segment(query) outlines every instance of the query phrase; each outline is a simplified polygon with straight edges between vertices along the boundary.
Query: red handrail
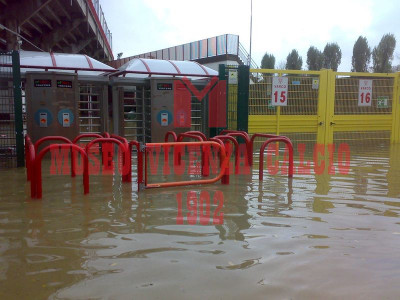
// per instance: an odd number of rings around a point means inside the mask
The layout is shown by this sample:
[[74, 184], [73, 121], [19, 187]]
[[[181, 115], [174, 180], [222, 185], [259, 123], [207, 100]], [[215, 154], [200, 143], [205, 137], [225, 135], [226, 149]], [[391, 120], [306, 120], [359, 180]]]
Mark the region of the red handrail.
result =
[[[229, 184], [229, 159], [230, 157], [228, 155], [227, 159], [227, 163], [225, 167], [225, 171], [224, 174], [221, 179], [221, 183], [224, 184]], [[226, 149], [224, 144], [222, 140], [218, 138], [214, 137], [212, 138], [210, 138], [209, 141], [213, 141], [219, 143], [223, 148], [226, 154]], [[221, 160], [220, 162], [220, 167], [222, 167]]]
[[31, 196], [41, 200], [42, 196], [42, 170], [41, 165], [42, 159], [45, 154], [52, 149], [56, 148], [60, 149], [72, 149], [80, 152], [84, 159], [83, 183], [84, 187], [84, 194], [89, 193], [89, 179], [88, 162], [88, 158], [86, 153], [83, 149], [76, 145], [71, 143], [72, 144], [53, 144], [46, 147], [39, 153], [35, 160], [35, 174], [36, 190], [33, 194], [31, 185]]
[[110, 134], [108, 132], [104, 132], [103, 131], [102, 136], [106, 138], [110, 138]]
[[239, 132], [232, 132], [230, 133], [224, 134], [228, 136], [241, 137], [245, 140], [247, 155], [249, 165], [252, 166], [252, 157], [253, 155], [251, 145], [251, 141], [247, 133]]
[[[86, 145], [85, 149], [86, 153], [89, 153], [90, 148], [95, 144], [100, 142], [105, 143], [114, 143], [118, 145], [122, 150], [124, 157], [128, 156], [128, 146], [117, 139], [113, 138], [98, 138], [91, 141]], [[123, 164], [122, 169], [122, 179], [125, 183], [127, 180], [127, 175], [131, 169], [131, 167], [129, 164], [129, 159], [126, 159]]]
[[207, 139], [206, 135], [203, 133], [199, 131], [188, 131], [184, 133], [188, 134], [197, 135], [202, 137], [203, 141], [206, 141]]
[[[238, 174], [239, 172], [239, 144], [235, 138], [231, 136], [223, 135], [218, 135], [213, 138], [217, 138], [221, 140], [227, 140], [231, 141], [234, 145], [235, 147], [235, 174]], [[229, 164], [228, 167], [229, 169]]]
[[177, 143], [177, 136], [175, 132], [173, 131], [168, 131], [165, 135], [165, 142], [168, 142], [169, 136], [170, 135], [172, 135], [175, 143], [176, 141]]
[[[257, 137], [274, 138], [278, 137], [282, 137], [284, 136], [280, 136], [272, 134], [256, 133], [254, 133], [251, 138], [251, 151], [253, 154], [254, 148], [254, 141]], [[251, 158], [252, 164], [253, 162], [253, 156], [252, 154]]]
[[[135, 146], [137, 151], [137, 160], [138, 160], [137, 164], [138, 182], [138, 191], [140, 191], [141, 184], [143, 184], [143, 154], [141, 150], [141, 145], [139, 142], [135, 141], [131, 141], [130, 143], [129, 141], [129, 156], [131, 156], [132, 146]], [[129, 180], [130, 182], [132, 181], [131, 170], [129, 173]]]
[[284, 137], [277, 137], [275, 138], [271, 138], [264, 142], [261, 147], [260, 149], [259, 168], [259, 180], [262, 181], [263, 179], [263, 165], [264, 165], [263, 161], [264, 151], [266, 147], [269, 143], [276, 142], [283, 142], [288, 146], [289, 150], [289, 167], [288, 176], [289, 178], [293, 177], [293, 147], [292, 143], [288, 138]]
[[[165, 143], [152, 143], [146, 144], [146, 147], [152, 147], [175, 146], [203, 146], [212, 145], [217, 146], [220, 150], [222, 163], [220, 172], [216, 178], [190, 181], [173, 182], [163, 183], [156, 183], [148, 184], [145, 181], [146, 188], [174, 187], [192, 185], [205, 184], [209, 184], [214, 183], [221, 179], [225, 172], [226, 163], [227, 163], [226, 157], [225, 150], [219, 143], [212, 141], [206, 141], [202, 142], [197, 142]], [[147, 178], [147, 169], [145, 169], [146, 175]]]

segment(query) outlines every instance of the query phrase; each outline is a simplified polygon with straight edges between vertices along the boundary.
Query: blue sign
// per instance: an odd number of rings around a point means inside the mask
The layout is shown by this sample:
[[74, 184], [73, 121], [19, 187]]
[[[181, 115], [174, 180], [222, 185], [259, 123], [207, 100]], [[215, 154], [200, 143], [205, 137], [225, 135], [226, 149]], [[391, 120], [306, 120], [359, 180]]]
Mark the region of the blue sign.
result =
[[157, 121], [160, 125], [165, 126], [169, 125], [171, 124], [173, 120], [173, 116], [171, 112], [166, 110], [162, 110], [158, 112], [157, 117]]
[[73, 124], [74, 118], [74, 116], [71, 110], [69, 109], [63, 109], [58, 112], [58, 121], [61, 125], [65, 124], [64, 118], [64, 114], [69, 114], [69, 123], [72, 124]]
[[[42, 127], [46, 127], [52, 124], [53, 120], [53, 117], [49, 110], [45, 109], [40, 109], [36, 111], [34, 115], [34, 119], [37, 125]], [[45, 123], [45, 126], [40, 126], [42, 125], [40, 124], [44, 125], [42, 124]]]

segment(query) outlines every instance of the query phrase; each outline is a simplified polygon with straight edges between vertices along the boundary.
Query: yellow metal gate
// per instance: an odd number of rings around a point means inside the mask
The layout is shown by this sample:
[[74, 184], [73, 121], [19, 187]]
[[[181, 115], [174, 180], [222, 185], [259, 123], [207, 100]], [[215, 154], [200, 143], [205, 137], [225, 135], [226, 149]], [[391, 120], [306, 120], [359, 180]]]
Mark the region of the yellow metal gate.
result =
[[[321, 144], [326, 144], [356, 141], [393, 142], [399, 142], [400, 136], [399, 73], [387, 74], [333, 72], [332, 70], [311, 71], [287, 70], [251, 69], [249, 93], [249, 133], [261, 132], [285, 135], [291, 138], [296, 142], [311, 142]], [[288, 85], [287, 106], [271, 106], [273, 76], [287, 77]], [[360, 106], [359, 99], [366, 96], [359, 93], [361, 84], [371, 84], [372, 93], [368, 97], [368, 106]]]

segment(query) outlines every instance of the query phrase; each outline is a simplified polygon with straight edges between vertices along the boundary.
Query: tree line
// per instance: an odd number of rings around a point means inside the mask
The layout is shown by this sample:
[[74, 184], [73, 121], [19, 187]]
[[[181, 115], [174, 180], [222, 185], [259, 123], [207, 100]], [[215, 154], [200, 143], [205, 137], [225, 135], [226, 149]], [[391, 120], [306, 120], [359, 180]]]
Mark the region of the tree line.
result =
[[[352, 65], [351, 72], [361, 72], [388, 73], [400, 70], [399, 66], [392, 66], [394, 52], [396, 45], [396, 40], [394, 35], [389, 33], [384, 35], [378, 45], [371, 50], [366, 37], [360, 36], [355, 43], [353, 48]], [[327, 43], [323, 51], [311, 45], [307, 52], [307, 70], [313, 70], [330, 69], [337, 71], [342, 59], [342, 54], [341, 49], [337, 43]], [[292, 70], [301, 70], [303, 65], [303, 60], [296, 49], [293, 49], [288, 55], [286, 59], [285, 68]], [[261, 68], [266, 69], [275, 69], [275, 56], [266, 52], [261, 61]], [[372, 57], [372, 65], [370, 64]]]

